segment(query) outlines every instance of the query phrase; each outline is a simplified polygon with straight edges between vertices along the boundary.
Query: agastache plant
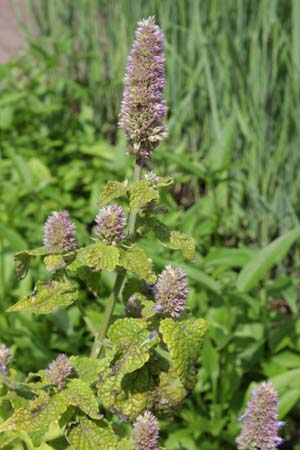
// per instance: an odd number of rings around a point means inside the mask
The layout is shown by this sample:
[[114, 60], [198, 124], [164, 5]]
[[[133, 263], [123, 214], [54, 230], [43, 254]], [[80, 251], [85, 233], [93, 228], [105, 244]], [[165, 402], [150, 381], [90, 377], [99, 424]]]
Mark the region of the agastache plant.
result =
[[[42, 257], [47, 273], [44, 280], [37, 282], [32, 293], [23, 298], [9, 308], [7, 312], [28, 311], [34, 315], [51, 313], [60, 308], [77, 307], [92, 342], [89, 355], [55, 355], [45, 368], [24, 378], [14, 370], [11, 352], [6, 346], [0, 346], [0, 363], [1, 401], [7, 405], [5, 420], [0, 421], [0, 431], [6, 444], [13, 441], [27, 449], [35, 448], [35, 443], [53, 449], [49, 436], [54, 435], [59, 438], [61, 448], [80, 450], [160, 450], [158, 419], [171, 419], [180, 409], [187, 396], [191, 396], [198, 379], [199, 359], [207, 328], [206, 320], [192, 317], [188, 304], [188, 280], [185, 271], [169, 263], [172, 249], [180, 252], [182, 257], [192, 261], [195, 254], [195, 244], [193, 239], [177, 230], [170, 230], [158, 216], [163, 209], [159, 207], [160, 189], [173, 183], [170, 177], [165, 178], [144, 169], [159, 143], [166, 135], [165, 118], [167, 109], [163, 94], [165, 82], [164, 72], [163, 35], [153, 16], [139, 22], [126, 70], [124, 95], [119, 123], [127, 138], [128, 150], [134, 165], [134, 178], [132, 183], [109, 180], [98, 198], [99, 210], [92, 228], [90, 239], [85, 246], [78, 247], [75, 228], [69, 211], [52, 212], [46, 220], [43, 241], [45, 246], [34, 250], [24, 250], [16, 254], [17, 275], [21, 280], [28, 274], [31, 258]], [[161, 271], [156, 269], [140, 241], [146, 239], [151, 235], [151, 247], [160, 246], [168, 250], [165, 268]], [[114, 274], [112, 291], [108, 298], [103, 298], [99, 288], [105, 271]], [[91, 321], [85, 310], [86, 300], [96, 310], [100, 307], [102, 314], [100, 321]], [[117, 302], [122, 313], [118, 316], [113, 315]], [[92, 293], [96, 298], [92, 304]]]

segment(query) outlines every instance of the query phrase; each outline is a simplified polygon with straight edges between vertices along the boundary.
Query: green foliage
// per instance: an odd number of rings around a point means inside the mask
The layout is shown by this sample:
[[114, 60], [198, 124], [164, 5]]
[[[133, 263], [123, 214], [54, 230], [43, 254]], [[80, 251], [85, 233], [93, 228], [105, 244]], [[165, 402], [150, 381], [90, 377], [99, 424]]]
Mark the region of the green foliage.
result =
[[116, 439], [111, 429], [108, 424], [104, 422], [100, 425], [93, 422], [85, 417], [81, 417], [78, 425], [72, 428], [70, 432], [68, 433], [67, 438], [69, 442], [74, 450], [116, 450], [117, 446]]
[[76, 300], [78, 293], [69, 282], [50, 281], [48, 282], [38, 282], [32, 295], [27, 296], [14, 305], [7, 309], [8, 312], [21, 311], [28, 311], [41, 314], [47, 314], [59, 307], [65, 307], [71, 304]]
[[[125, 305], [130, 295], [141, 293], [142, 317], [147, 320], [150, 335], [157, 318], [153, 311], [152, 297], [143, 281], [155, 282], [154, 272], [170, 263], [186, 269], [190, 282], [189, 305], [194, 316], [207, 318], [210, 328], [200, 356], [200, 374], [187, 380], [191, 386], [197, 383], [192, 398], [186, 401], [187, 391], [174, 367], [174, 357], [169, 356], [171, 366], [161, 368], [160, 354], [166, 350], [165, 344], [155, 344], [146, 354], [151, 356], [142, 368], [130, 373], [111, 376], [97, 393], [93, 386], [107, 369], [109, 374], [125, 352], [120, 348], [113, 351], [105, 341], [105, 359], [95, 360], [81, 356], [70, 357], [77, 377], [89, 385], [100, 402], [100, 411], [111, 406], [133, 418], [147, 406], [163, 417], [174, 417], [171, 423], [161, 422], [161, 434], [168, 449], [233, 450], [239, 427], [237, 420], [247, 396], [243, 394], [256, 386], [249, 381], [270, 378], [278, 390], [280, 399], [280, 416], [290, 424], [283, 431], [289, 447], [294, 448], [299, 411], [299, 355], [300, 335], [298, 295], [299, 273], [299, 255], [297, 231], [299, 212], [299, 123], [294, 119], [298, 116], [299, 6], [297, 0], [286, 4], [253, 1], [207, 2], [155, 1], [148, 4], [139, 0], [115, 4], [80, 1], [76, 4], [54, 0], [48, 9], [45, 1], [35, 15], [42, 38], [33, 40], [29, 54], [17, 62], [0, 67], [2, 90], [0, 106], [1, 199], [0, 214], [0, 299], [3, 310], [24, 296], [30, 304], [28, 295], [37, 279], [48, 280], [50, 274], [58, 284], [65, 270], [78, 291], [88, 319], [98, 327], [112, 286], [112, 271], [122, 264], [130, 273], [122, 295]], [[167, 102], [170, 108], [168, 142], [154, 151], [160, 175], [172, 173], [175, 183], [167, 192], [160, 192], [161, 202], [146, 201], [139, 212], [138, 243], [133, 247], [124, 243], [104, 265], [103, 251], [91, 244], [91, 253], [79, 250], [73, 263], [63, 254], [44, 258], [45, 269], [29, 248], [41, 246], [42, 224], [52, 210], [69, 209], [76, 223], [80, 249], [87, 243], [97, 210], [97, 200], [103, 205], [115, 200], [123, 205], [130, 195], [128, 182], [106, 181], [110, 178], [129, 179], [130, 174], [122, 140], [116, 132], [125, 61], [130, 43], [129, 37], [136, 20], [154, 13], [167, 36]], [[20, 380], [28, 372], [44, 368], [58, 352], [81, 355], [89, 351], [92, 337], [73, 303], [66, 309], [55, 306], [51, 314], [37, 317], [23, 312], [0, 316], [0, 338], [12, 346]], [[79, 407], [70, 406], [60, 420], [71, 414], [68, 441], [75, 449], [82, 430], [110, 429], [81, 415]], [[0, 434], [0, 446], [17, 446], [27, 439], [29, 449], [35, 437], [12, 431]], [[3, 424], [22, 398], [0, 397], [0, 416]], [[13, 255], [16, 251], [18, 275], [23, 281], [17, 284], [13, 266]], [[10, 389], [22, 388], [16, 380], [5, 380]], [[120, 449], [130, 445], [125, 437], [117, 444]], [[50, 436], [46, 446], [61, 448]], [[196, 243], [195, 256], [192, 241], [184, 236], [193, 233]], [[92, 448], [90, 436], [82, 445]], [[78, 421], [71, 415], [72, 407], [79, 416]], [[166, 248], [164, 253], [157, 245], [157, 240]], [[75, 436], [75, 444], [70, 443], [72, 429]], [[161, 204], [169, 211], [161, 215]], [[116, 315], [123, 310], [117, 305]], [[64, 449], [69, 445], [62, 439]]]

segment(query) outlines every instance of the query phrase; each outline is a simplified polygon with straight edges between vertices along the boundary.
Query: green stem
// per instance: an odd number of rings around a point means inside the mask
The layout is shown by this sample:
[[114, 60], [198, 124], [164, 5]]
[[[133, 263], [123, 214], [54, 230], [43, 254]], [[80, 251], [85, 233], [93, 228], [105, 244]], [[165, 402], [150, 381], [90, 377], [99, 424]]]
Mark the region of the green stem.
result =
[[107, 331], [109, 327], [111, 317], [121, 289], [123, 284], [124, 279], [126, 274], [126, 270], [123, 270], [118, 272], [113, 289], [112, 293], [108, 300], [104, 314], [99, 331], [96, 335], [92, 350], [90, 356], [93, 358], [97, 358], [101, 351], [106, 337]]
[[[129, 240], [133, 240], [135, 236], [136, 229], [137, 213], [135, 213], [131, 212], [129, 216], [128, 235]], [[138, 182], [141, 178], [143, 165], [143, 161], [142, 159], [136, 161], [134, 172], [134, 182]]]
[[84, 309], [84, 308], [78, 298], [75, 303], [79, 310], [88, 328], [95, 338], [97, 334], [97, 331], [90, 319], [88, 318]]
[[[110, 323], [111, 317], [120, 292], [126, 275], [126, 270], [120, 270], [117, 275], [113, 288], [112, 294], [109, 297], [101, 324], [100, 328], [96, 335], [90, 356], [93, 358], [97, 358], [102, 350], [106, 336]], [[128, 232], [127, 236], [130, 240], [134, 240], [136, 228], [137, 214], [136, 213], [130, 212], [129, 219]], [[143, 163], [143, 160], [136, 160], [134, 172], [134, 182], [138, 181], [141, 179]]]

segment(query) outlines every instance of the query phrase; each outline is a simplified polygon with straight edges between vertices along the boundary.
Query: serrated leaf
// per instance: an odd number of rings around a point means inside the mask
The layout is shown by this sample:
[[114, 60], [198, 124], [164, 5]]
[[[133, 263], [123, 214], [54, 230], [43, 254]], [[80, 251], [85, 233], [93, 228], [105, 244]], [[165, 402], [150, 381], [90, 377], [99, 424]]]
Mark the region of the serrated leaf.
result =
[[188, 259], [190, 260], [194, 259], [195, 255], [195, 242], [193, 238], [192, 237], [173, 230], [173, 231], [170, 232], [169, 240], [162, 240], [161, 243], [164, 247], [175, 250], [179, 250], [181, 251], [183, 256]]
[[65, 267], [70, 264], [74, 260], [76, 256], [76, 255], [75, 251], [71, 253], [58, 255], [58, 254], [49, 255], [44, 258], [44, 261], [47, 271], [51, 273], [55, 272]]
[[58, 420], [65, 411], [67, 407], [66, 403], [60, 395], [56, 395], [51, 398], [44, 392], [41, 392], [39, 396], [29, 402], [26, 408], [17, 409], [12, 416], [0, 425], [0, 432], [5, 431], [21, 431], [32, 432], [50, 425], [53, 421]]
[[160, 328], [163, 338], [163, 340], [167, 345], [175, 370], [183, 384], [186, 385], [189, 381], [190, 375], [200, 355], [202, 343], [207, 332], [207, 322], [202, 319], [190, 319], [178, 322], [168, 318], [161, 321]]
[[132, 247], [127, 249], [120, 249], [120, 256], [119, 265], [128, 270], [136, 274], [146, 281], [150, 284], [155, 283], [156, 279], [156, 276], [152, 270], [152, 262], [151, 258], [148, 258], [144, 250], [138, 247]]
[[132, 372], [140, 368], [149, 360], [150, 356], [149, 350], [159, 342], [159, 338], [155, 332], [152, 333], [146, 328], [147, 324], [141, 319], [130, 318], [118, 319], [109, 329], [108, 334], [109, 339], [116, 348], [116, 352], [119, 356], [115, 364], [116, 370], [121, 371], [123, 374]]
[[128, 182], [126, 179], [124, 182], [120, 182], [113, 180], [109, 180], [111, 181], [108, 181], [103, 192], [100, 194], [99, 198], [99, 202], [103, 205], [107, 204], [108, 203], [112, 200], [119, 197], [123, 196], [127, 193], [128, 189]]
[[159, 192], [151, 186], [151, 182], [145, 180], [141, 180], [134, 183], [131, 190], [130, 201], [130, 208], [132, 212], [136, 213], [142, 208], [147, 205], [151, 201], [159, 199]]
[[73, 450], [116, 450], [117, 446], [116, 438], [111, 428], [104, 421], [101, 423], [95, 423], [85, 417], [81, 417], [78, 425], [71, 429], [67, 436], [67, 439], [71, 446]]
[[133, 444], [130, 438], [128, 437], [126, 437], [122, 439], [118, 442], [117, 450], [134, 450]]
[[23, 279], [27, 276], [31, 256], [42, 256], [47, 255], [47, 250], [43, 247], [32, 250], [26, 250], [18, 252], [15, 254], [15, 258], [16, 271], [18, 279]]
[[159, 383], [156, 390], [155, 396], [154, 411], [158, 416], [162, 416], [169, 419], [175, 415], [180, 408], [184, 400], [188, 394], [188, 392], [183, 385], [173, 367], [170, 370], [166, 372], [162, 371], [159, 376]]
[[84, 381], [89, 384], [93, 383], [98, 380], [98, 375], [103, 368], [103, 361], [98, 359], [91, 358], [86, 356], [72, 356], [69, 358], [71, 363], [78, 375], [80, 379]]
[[121, 420], [133, 420], [146, 409], [152, 409], [156, 387], [154, 378], [149, 367], [145, 364], [142, 368], [124, 376], [119, 372], [116, 373], [107, 371], [99, 383], [99, 394], [105, 408], [110, 410], [114, 413], [118, 415]]
[[4, 448], [5, 447], [9, 444], [13, 442], [14, 440], [18, 439], [19, 435], [14, 432], [3, 432], [5, 433], [1, 433], [0, 438], [0, 449]]
[[99, 408], [97, 400], [93, 392], [88, 383], [79, 379], [73, 379], [68, 382], [67, 388], [62, 391], [61, 394], [67, 404], [75, 406], [82, 410], [86, 414], [95, 419], [99, 419], [102, 417], [99, 412]]
[[47, 314], [59, 307], [66, 307], [76, 300], [78, 293], [72, 286], [72, 285], [66, 282], [52, 281], [47, 282], [38, 282], [32, 295], [27, 296], [6, 310], [7, 312], [22, 311], [28, 311], [41, 314]]
[[100, 242], [94, 244], [79, 250], [77, 253], [77, 257], [75, 261], [70, 265], [70, 270], [77, 270], [80, 266], [84, 266], [89, 267], [93, 271], [98, 271], [102, 270], [109, 271], [113, 271], [116, 267], [119, 261], [119, 251], [116, 247]]

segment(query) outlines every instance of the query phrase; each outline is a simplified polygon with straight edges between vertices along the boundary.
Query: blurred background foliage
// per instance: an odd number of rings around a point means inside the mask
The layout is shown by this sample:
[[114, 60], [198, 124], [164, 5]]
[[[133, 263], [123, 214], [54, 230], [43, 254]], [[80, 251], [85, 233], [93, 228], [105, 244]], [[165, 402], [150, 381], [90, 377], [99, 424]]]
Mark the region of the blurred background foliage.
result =
[[[80, 242], [88, 242], [97, 210], [98, 195], [107, 180], [131, 177], [132, 161], [126, 154], [126, 144], [117, 124], [123, 87], [122, 79], [137, 20], [154, 14], [165, 34], [169, 137], [154, 154], [154, 166], [157, 173], [175, 176], [175, 184], [162, 199], [168, 210], [164, 217], [166, 223], [194, 236], [197, 244], [196, 262], [186, 264], [177, 253], [161, 252], [151, 241], [144, 244], [159, 270], [169, 261], [186, 269], [191, 283], [190, 306], [194, 314], [208, 318], [210, 332], [203, 351], [199, 380], [195, 394], [185, 403], [182, 411], [173, 423], [162, 423], [162, 435], [168, 450], [229, 450], [235, 448], [234, 439], [239, 430], [238, 419], [249, 392], [257, 382], [270, 377], [280, 394], [280, 417], [286, 420], [284, 449], [300, 449], [299, 419], [300, 381], [299, 255], [300, 176], [300, 2], [296, 0], [150, 0], [75, 0], [27, 0], [26, 20], [15, 0], [21, 30], [29, 47], [19, 59], [0, 66], [0, 196], [0, 297], [1, 301], [0, 339], [11, 346], [16, 356], [15, 364], [21, 372], [35, 371], [45, 366], [57, 352], [78, 353], [88, 351], [91, 340], [75, 307], [43, 317], [24, 313], [9, 315], [3, 312], [13, 302], [30, 291], [36, 279], [48, 277], [37, 263], [23, 282], [16, 281], [13, 259], [14, 251], [40, 246], [44, 221], [53, 209], [69, 209], [77, 226]], [[100, 300], [81, 295], [91, 320], [98, 324], [113, 279], [108, 275], [103, 278]]]

